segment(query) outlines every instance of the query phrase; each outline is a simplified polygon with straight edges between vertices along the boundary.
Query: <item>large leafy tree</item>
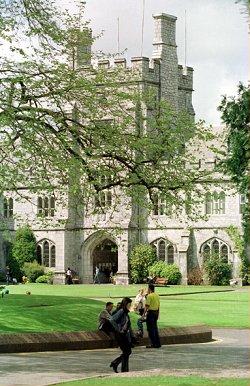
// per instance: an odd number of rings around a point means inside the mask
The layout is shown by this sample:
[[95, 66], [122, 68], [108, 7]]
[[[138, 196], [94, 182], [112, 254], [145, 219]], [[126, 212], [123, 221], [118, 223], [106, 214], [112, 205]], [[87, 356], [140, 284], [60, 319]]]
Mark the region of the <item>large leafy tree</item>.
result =
[[152, 201], [155, 193], [160, 192], [170, 205], [174, 204], [176, 209], [195, 196], [199, 198], [198, 185], [209, 172], [190, 167], [198, 161], [194, 151], [189, 145], [212, 139], [211, 133], [200, 124], [195, 124], [186, 113], [176, 114], [166, 102], [155, 100], [154, 91], [147, 89], [142, 89], [137, 81], [137, 72], [128, 72], [120, 68], [116, 71], [91, 67], [89, 47], [93, 40], [86, 24], [82, 23], [79, 17], [59, 12], [50, 0], [0, 0], [0, 43], [6, 50], [0, 61], [0, 185], [2, 190], [14, 190], [21, 194], [24, 187], [34, 192], [41, 191], [70, 190], [82, 201], [105, 189], [115, 188], [119, 194], [121, 190], [127, 195], [136, 199], [148, 195]]
[[246, 196], [246, 204], [243, 216], [243, 221], [245, 245], [248, 256], [250, 261], [250, 213], [249, 209], [250, 197], [250, 128], [249, 120], [250, 116], [250, 89], [241, 84], [239, 84], [237, 97], [229, 97], [224, 96], [220, 105], [219, 108], [222, 114], [222, 119], [228, 129], [227, 144], [228, 142], [228, 150], [227, 157], [224, 164], [226, 172], [231, 175], [232, 179], [238, 187], [240, 193]]

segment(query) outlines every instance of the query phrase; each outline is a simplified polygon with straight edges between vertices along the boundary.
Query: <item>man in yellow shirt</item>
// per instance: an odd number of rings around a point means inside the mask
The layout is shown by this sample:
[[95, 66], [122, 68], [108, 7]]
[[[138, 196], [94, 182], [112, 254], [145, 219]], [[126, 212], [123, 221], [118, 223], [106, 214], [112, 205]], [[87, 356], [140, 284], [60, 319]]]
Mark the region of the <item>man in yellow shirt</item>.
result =
[[145, 347], [150, 348], [160, 348], [161, 346], [158, 329], [157, 322], [159, 315], [160, 304], [160, 300], [159, 295], [155, 293], [155, 287], [153, 284], [149, 284], [148, 289], [148, 294], [146, 299], [145, 310], [146, 321], [149, 338], [151, 342], [151, 345]]

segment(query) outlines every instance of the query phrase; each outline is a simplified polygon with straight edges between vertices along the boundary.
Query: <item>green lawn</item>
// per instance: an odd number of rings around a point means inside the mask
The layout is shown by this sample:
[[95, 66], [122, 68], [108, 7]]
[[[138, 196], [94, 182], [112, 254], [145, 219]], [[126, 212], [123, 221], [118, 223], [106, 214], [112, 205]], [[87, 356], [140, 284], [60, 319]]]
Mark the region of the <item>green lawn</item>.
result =
[[209, 379], [201, 377], [192, 376], [184, 377], [162, 376], [154, 376], [152, 377], [140, 377], [126, 378], [128, 377], [120, 378], [116, 377], [100, 378], [89, 379], [58, 384], [56, 385], [59, 386], [113, 386], [111, 385], [118, 386], [249, 386], [249, 379], [229, 379], [225, 378], [217, 379]]
[[[73, 285], [69, 286], [65, 285], [53, 285], [55, 286], [40, 284], [30, 284], [26, 285], [8, 286], [12, 294], [23, 294], [27, 291], [31, 291], [35, 295], [48, 295], [59, 296], [94, 297], [98, 298], [102, 297], [106, 298], [113, 297], [136, 296], [140, 288], [147, 288], [147, 285], [131, 285], [127, 286], [107, 284], [99, 285]], [[157, 287], [157, 292], [160, 294], [174, 294], [194, 292], [212, 291], [211, 292], [217, 291], [230, 290], [232, 289], [230, 287], [210, 286], [169, 286], [165, 287]]]
[[[0, 299], [0, 333], [64, 331], [95, 330], [97, 325], [97, 317], [105, 302], [112, 296], [131, 296], [136, 294], [140, 286], [131, 286], [127, 287], [107, 285], [55, 286], [40, 284], [9, 286], [10, 294]], [[162, 296], [159, 326], [183, 326], [201, 324], [223, 327], [250, 327], [248, 315], [248, 293], [239, 291], [203, 293], [198, 293], [205, 290], [214, 291], [223, 287], [191, 287], [175, 286], [166, 288], [158, 288], [157, 293], [173, 294], [173, 296]], [[194, 292], [195, 289], [198, 294], [190, 295], [176, 295], [185, 292]], [[137, 318], [135, 314], [131, 313], [132, 320], [134, 325]], [[26, 291], [30, 291], [32, 295], [26, 295]], [[120, 299], [114, 298], [114, 304]], [[93, 295], [97, 299], [90, 299]]]

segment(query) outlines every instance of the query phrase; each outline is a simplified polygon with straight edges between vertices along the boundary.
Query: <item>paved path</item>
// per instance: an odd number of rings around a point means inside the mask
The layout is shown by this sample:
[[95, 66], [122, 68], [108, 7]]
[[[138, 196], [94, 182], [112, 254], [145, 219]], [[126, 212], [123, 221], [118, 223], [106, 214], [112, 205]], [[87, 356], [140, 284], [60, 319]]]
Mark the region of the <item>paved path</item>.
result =
[[[249, 376], [249, 349], [250, 345], [249, 334], [249, 330], [219, 329], [213, 329], [213, 337], [218, 341], [202, 344], [178, 345], [165, 346], [157, 350], [153, 350], [153, 363], [150, 357], [152, 358], [152, 350], [147, 350], [143, 347], [134, 348], [130, 367], [131, 371], [142, 371], [144, 375], [146, 371], [155, 370], [154, 373], [174, 374], [182, 375], [187, 374], [200, 374], [206, 376], [226, 376], [245, 377]], [[105, 374], [110, 375], [112, 373], [108, 366], [112, 359], [116, 356], [119, 351], [118, 349], [110, 349], [108, 350], [32, 353], [18, 354], [0, 354], [0, 386], [44, 386], [61, 381]]]

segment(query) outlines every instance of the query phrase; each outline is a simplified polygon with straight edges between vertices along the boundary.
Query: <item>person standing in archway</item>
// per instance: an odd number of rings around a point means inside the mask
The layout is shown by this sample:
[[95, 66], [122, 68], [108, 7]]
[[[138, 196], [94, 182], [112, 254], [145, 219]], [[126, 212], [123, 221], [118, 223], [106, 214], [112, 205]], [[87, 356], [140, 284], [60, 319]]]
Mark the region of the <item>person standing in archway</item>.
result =
[[96, 266], [95, 269], [94, 284], [98, 283], [99, 285], [100, 283], [100, 276], [99, 278], [100, 274], [100, 270], [98, 266]]
[[70, 285], [73, 284], [72, 277], [72, 272], [69, 266], [66, 272], [66, 284]]
[[132, 299], [125, 297], [121, 303], [120, 309], [110, 318], [110, 322], [113, 326], [115, 331], [116, 339], [119, 346], [122, 351], [121, 355], [111, 362], [110, 367], [113, 368], [114, 372], [118, 373], [118, 367], [121, 362], [121, 372], [129, 372], [129, 357], [132, 352], [131, 347], [132, 349], [132, 337], [131, 324], [129, 314], [132, 303]]

